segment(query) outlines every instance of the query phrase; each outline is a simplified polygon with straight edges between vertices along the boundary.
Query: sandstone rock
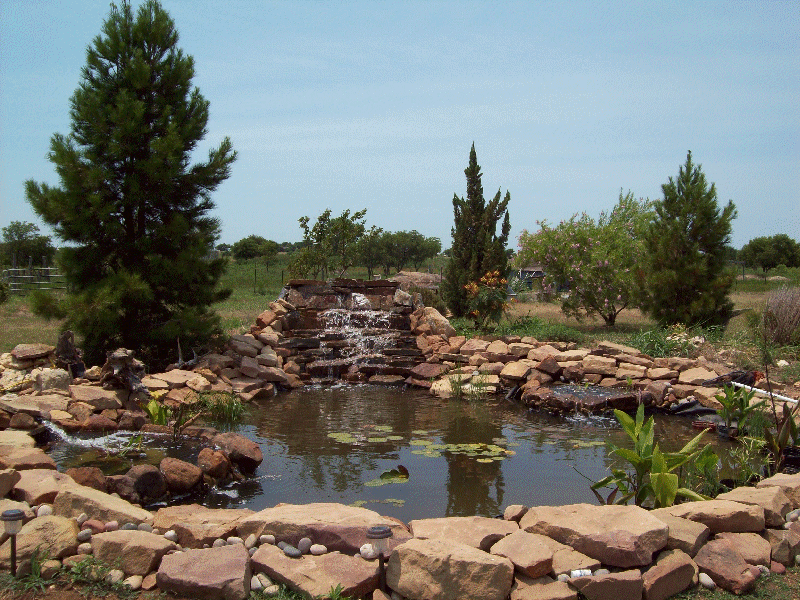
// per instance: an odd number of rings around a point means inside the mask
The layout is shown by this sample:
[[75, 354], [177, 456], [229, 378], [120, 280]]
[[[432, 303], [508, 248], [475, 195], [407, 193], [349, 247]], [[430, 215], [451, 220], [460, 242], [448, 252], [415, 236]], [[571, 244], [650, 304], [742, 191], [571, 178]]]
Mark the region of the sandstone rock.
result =
[[118, 430], [118, 424], [105, 415], [99, 414], [91, 414], [82, 424], [82, 428], [88, 431], [97, 431], [101, 432], [114, 431]]
[[186, 597], [202, 600], [244, 600], [249, 596], [251, 573], [249, 554], [243, 545], [228, 545], [217, 548], [190, 550], [163, 556], [156, 578], [158, 587], [162, 590]]
[[153, 465], [147, 464], [142, 464], [131, 467], [125, 475], [133, 482], [133, 487], [137, 495], [143, 499], [158, 499], [165, 495], [167, 491], [167, 484], [164, 476], [158, 468]]
[[18, 471], [33, 470], [55, 470], [56, 466], [55, 461], [40, 448], [3, 446], [0, 446], [0, 468], [9, 469], [14, 469]]
[[737, 594], [747, 593], [755, 586], [756, 578], [743, 558], [726, 540], [719, 539], [708, 542], [697, 554], [694, 559], [701, 571], [707, 573], [717, 586]]
[[253, 472], [263, 460], [263, 455], [259, 445], [255, 442], [239, 434], [232, 432], [217, 434], [213, 439], [213, 443], [226, 453], [230, 460], [245, 472]]
[[165, 381], [157, 378], [150, 375], [147, 375], [141, 379], [143, 385], [149, 389], [152, 392], [169, 390], [170, 388], [169, 384]]
[[485, 351], [489, 344], [487, 341], [475, 338], [471, 338], [462, 345], [460, 349], [460, 354], [467, 356], [471, 356], [477, 353]]
[[771, 550], [771, 560], [786, 566], [790, 566], [795, 563], [795, 557], [800, 551], [800, 527], [793, 525], [787, 529], [765, 529], [762, 533], [765, 539], [769, 542]]
[[520, 527], [528, 532], [546, 535], [608, 565], [627, 567], [650, 564], [654, 553], [665, 547], [668, 539], [668, 527], [641, 507], [619, 505], [597, 506], [585, 504], [575, 504], [558, 507], [532, 507], [520, 521]]
[[561, 372], [562, 368], [556, 360], [552, 356], [548, 356], [534, 367], [538, 371], [546, 374], [556, 380]]
[[661, 515], [669, 515], [683, 518], [705, 524], [714, 533], [726, 531], [731, 532], [760, 532], [765, 526], [764, 510], [759, 506], [743, 504], [726, 500], [710, 500], [706, 501], [695, 501], [651, 511], [651, 515], [659, 519]]
[[94, 410], [115, 409], [123, 408], [123, 401], [128, 397], [128, 392], [120, 390], [107, 390], [97, 386], [79, 385], [70, 385], [69, 388], [71, 397], [77, 402], [82, 402], [93, 407]]
[[197, 464], [202, 472], [216, 479], [224, 479], [229, 473], [231, 468], [231, 464], [229, 459], [223, 452], [214, 450], [210, 448], [203, 448], [198, 455]]
[[72, 378], [66, 370], [57, 368], [43, 368], [31, 373], [34, 377], [35, 382], [34, 387], [39, 392], [51, 390], [61, 390], [68, 391]]
[[605, 340], [598, 342], [597, 346], [605, 353], [611, 355], [627, 355], [647, 358], [646, 355], [642, 354], [638, 349], [628, 346]]
[[25, 430], [33, 430], [37, 425], [35, 418], [28, 414], [23, 412], [17, 412], [19, 413], [13, 414], [9, 422], [9, 427], [14, 429]]
[[69, 487], [79, 487], [71, 477], [50, 469], [31, 469], [19, 471], [20, 478], [11, 493], [13, 499], [26, 502], [30, 505], [38, 505], [44, 503], [52, 503], [58, 494], [63, 490]]
[[681, 384], [693, 385], [700, 386], [704, 381], [716, 378], [717, 374], [714, 372], [701, 367], [695, 367], [684, 370], [680, 372], [678, 380]]
[[537, 578], [548, 574], [552, 571], [553, 551], [544, 543], [540, 540], [538, 535], [529, 533], [521, 530], [516, 530], [491, 546], [491, 553], [508, 558], [514, 565], [516, 570], [532, 578]]
[[559, 355], [561, 351], [551, 345], [547, 344], [535, 348], [528, 353], [528, 359], [540, 362], [544, 360], [549, 356], [554, 356]]
[[280, 548], [270, 545], [260, 546], [252, 558], [252, 567], [254, 572], [266, 574], [271, 580], [279, 582], [309, 598], [321, 598], [327, 596], [331, 589], [341, 584], [343, 597], [361, 598], [375, 590], [379, 582], [378, 564], [338, 553], [306, 556], [300, 560], [288, 558]]
[[24, 448], [34, 448], [35, 444], [35, 440], [26, 432], [4, 430], [0, 432], [0, 450], [5, 447]]
[[644, 600], [664, 600], [692, 586], [698, 570], [697, 566], [688, 555], [680, 550], [663, 551], [654, 564], [642, 576], [643, 584]]
[[85, 421], [90, 416], [94, 413], [95, 408], [91, 405], [84, 402], [74, 401], [68, 407], [68, 412], [77, 420], [81, 422]]
[[514, 567], [510, 560], [483, 552], [470, 546], [439, 539], [422, 540], [414, 538], [395, 548], [387, 564], [387, 586], [411, 600], [461, 600], [468, 598], [487, 600], [505, 600], [509, 595], [513, 580]]
[[201, 468], [182, 460], [175, 458], [166, 457], [159, 463], [159, 469], [164, 477], [169, 490], [174, 492], [181, 493], [187, 492], [199, 484], [202, 480], [203, 472]]
[[441, 364], [426, 363], [422, 363], [415, 366], [411, 371], [412, 376], [417, 379], [427, 380], [436, 379], [446, 373], [450, 368], [449, 366]]
[[160, 530], [175, 530], [179, 544], [186, 548], [201, 548], [206, 544], [211, 545], [217, 539], [228, 539], [236, 530], [236, 526], [239, 521], [254, 514], [250, 509], [210, 509], [200, 505], [194, 504], [168, 507], [159, 509], [154, 518], [153, 525]]
[[589, 354], [581, 360], [584, 373], [591, 374], [597, 374], [607, 376], [615, 376], [617, 369], [617, 363], [614, 358]]
[[780, 487], [791, 501], [793, 508], [800, 508], [800, 473], [796, 474], [790, 474], [780, 473], [761, 481], [756, 486], [757, 488], [774, 487]]
[[448, 320], [444, 317], [433, 307], [425, 307], [412, 313], [414, 320], [412, 326], [412, 331], [416, 331], [423, 328], [435, 335], [442, 334], [449, 338], [457, 335], [456, 331], [450, 324]]
[[32, 344], [19, 344], [11, 350], [11, 355], [16, 359], [20, 361], [33, 360], [46, 357], [51, 353], [55, 351], [55, 347], [46, 344], [38, 343]]
[[137, 524], [152, 521], [152, 515], [146, 510], [139, 508], [120, 498], [83, 486], [73, 485], [62, 490], [57, 496], [53, 505], [54, 514], [67, 517], [76, 517], [84, 513], [88, 514], [105, 522], [114, 521]]
[[590, 353], [590, 350], [586, 348], [578, 348], [580, 349], [569, 350], [558, 352], [552, 356], [559, 363], [571, 362], [575, 361], [580, 362]]
[[54, 410], [67, 411], [69, 400], [63, 396], [56, 394], [50, 394], [35, 396], [20, 396], [13, 394], [7, 394], [0, 397], [0, 408], [12, 414], [21, 413], [34, 417], [46, 418], [50, 419], [50, 413]]
[[159, 373], [150, 375], [155, 379], [158, 379], [167, 383], [170, 389], [181, 388], [186, 386], [189, 381], [197, 377], [197, 374], [191, 371], [180, 369], [174, 369], [164, 373]]
[[511, 591], [510, 600], [578, 600], [578, 593], [574, 588], [570, 587], [568, 583], [561, 581], [556, 581], [549, 577], [531, 578], [517, 573]]
[[748, 564], [756, 566], [761, 565], [769, 565], [771, 558], [771, 547], [769, 542], [760, 535], [755, 533], [738, 533], [723, 532], [716, 534], [715, 539], [723, 539], [728, 541], [735, 550], [737, 550]]
[[434, 382], [430, 386], [429, 391], [431, 395], [445, 399], [450, 398], [453, 394], [453, 387], [449, 378], [445, 378]]
[[575, 550], [569, 546], [556, 541], [551, 538], [544, 535], [536, 534], [530, 534], [537, 537], [538, 540], [549, 548], [553, 553], [552, 571], [556, 575], [567, 574], [574, 570], [583, 569], [594, 570], [600, 568], [600, 562]]
[[587, 600], [638, 600], [642, 599], [643, 585], [641, 573], [638, 569], [629, 570], [606, 574], [571, 578], [568, 582], [580, 591]]
[[658, 368], [659, 367], [654, 367], [647, 370], [646, 376], [650, 379], [655, 380], [670, 380], [677, 379], [679, 375], [678, 371], [664, 367]]
[[646, 377], [647, 370], [645, 367], [628, 363], [620, 363], [615, 375], [616, 378], [620, 380], [635, 379], [642, 379]]
[[72, 478], [77, 483], [81, 485], [105, 492], [106, 490], [106, 478], [102, 471], [96, 467], [74, 467], [67, 470], [66, 474]]
[[303, 505], [281, 504], [255, 513], [237, 523], [237, 533], [244, 538], [251, 534], [258, 536], [271, 533], [277, 539], [296, 545], [302, 537], [308, 537], [316, 543], [325, 545], [330, 551], [338, 551], [351, 555], [358, 551], [365, 539], [365, 532], [369, 527], [382, 524], [388, 524], [394, 533], [390, 541], [390, 549], [411, 537], [405, 526], [368, 509], [332, 503], [312, 503]]
[[503, 517], [505, 520], [514, 521], [518, 523], [524, 515], [528, 510], [528, 507], [523, 505], [509, 505], [504, 511]]
[[[23, 525], [16, 538], [16, 551], [18, 564], [28, 562], [38, 547], [40, 552], [45, 552], [48, 558], [58, 559], [76, 553], [78, 528], [77, 524], [74, 520], [56, 516], [46, 516], [35, 518]], [[0, 569], [7, 570], [10, 566], [10, 540], [6, 540], [0, 547]]]
[[764, 509], [766, 526], [776, 528], [782, 526], [785, 521], [785, 516], [793, 508], [790, 500], [779, 486], [766, 486], [758, 488], [743, 486], [717, 496], [716, 500], [728, 500], [745, 504], [759, 506]]
[[11, 490], [20, 481], [21, 477], [19, 473], [14, 468], [7, 468], [0, 471], [0, 499], [6, 497]]
[[679, 517], [675, 517], [664, 513], [659, 513], [656, 517], [669, 526], [669, 536], [666, 548], [671, 550], [674, 549], [680, 550], [692, 557], [696, 555], [699, 550], [707, 541], [711, 532], [708, 526], [702, 523]]
[[127, 575], [139, 575], [143, 576], [157, 569], [163, 557], [171, 550], [175, 549], [176, 545], [163, 537], [142, 531], [134, 530], [120, 530], [96, 534], [92, 536], [91, 541], [93, 556], [104, 563], [116, 565]]
[[516, 522], [477, 516], [469, 517], [450, 517], [413, 520], [409, 522], [409, 528], [414, 537], [420, 539], [439, 539], [448, 540], [477, 548], [488, 552], [493, 545], [504, 537], [520, 529]]

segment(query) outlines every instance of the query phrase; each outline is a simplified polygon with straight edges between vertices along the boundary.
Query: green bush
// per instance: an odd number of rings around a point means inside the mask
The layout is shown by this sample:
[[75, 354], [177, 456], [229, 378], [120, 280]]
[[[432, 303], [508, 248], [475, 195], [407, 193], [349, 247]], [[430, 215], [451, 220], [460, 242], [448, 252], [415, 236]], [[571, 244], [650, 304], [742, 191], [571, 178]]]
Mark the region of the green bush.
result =
[[0, 278], [0, 304], [3, 304], [8, 301], [10, 294], [10, 287], [8, 283], [4, 278]]

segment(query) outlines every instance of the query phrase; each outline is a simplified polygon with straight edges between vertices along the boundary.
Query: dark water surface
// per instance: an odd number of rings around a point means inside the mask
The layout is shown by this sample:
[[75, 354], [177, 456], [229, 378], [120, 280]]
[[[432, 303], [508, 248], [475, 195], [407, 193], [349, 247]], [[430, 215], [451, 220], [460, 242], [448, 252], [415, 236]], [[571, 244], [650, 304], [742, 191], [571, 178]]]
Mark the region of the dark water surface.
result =
[[[281, 502], [294, 503], [325, 502], [354, 503], [405, 521], [418, 518], [473, 515], [496, 516], [509, 504], [554, 505], [578, 502], [597, 503], [586, 477], [596, 481], [608, 474], [610, 462], [605, 441], [629, 446], [628, 438], [611, 417], [557, 417], [529, 410], [496, 397], [485, 401], [440, 400], [422, 391], [403, 391], [393, 388], [343, 385], [331, 387], [308, 387], [249, 406], [244, 423], [234, 429], [259, 443], [265, 459], [251, 479], [211, 491], [204, 504], [214, 507], [239, 507], [259, 510]], [[678, 449], [696, 434], [688, 418], [656, 418], [656, 437], [664, 451]], [[52, 454], [62, 469], [80, 464], [96, 464], [89, 450], [59, 445]], [[192, 461], [200, 449], [187, 445], [169, 450], [169, 454]], [[408, 470], [409, 478], [403, 482], [381, 475], [396, 470], [399, 464]], [[148, 449], [150, 462], [157, 464], [158, 451]], [[117, 466], [123, 473], [131, 464], [123, 459]]]

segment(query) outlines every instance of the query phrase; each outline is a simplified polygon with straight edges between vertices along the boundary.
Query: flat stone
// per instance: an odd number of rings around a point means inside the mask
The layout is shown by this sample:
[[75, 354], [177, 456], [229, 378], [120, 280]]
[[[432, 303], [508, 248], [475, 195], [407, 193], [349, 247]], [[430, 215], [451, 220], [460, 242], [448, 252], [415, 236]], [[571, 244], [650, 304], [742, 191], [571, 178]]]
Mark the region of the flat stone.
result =
[[745, 504], [758, 506], [764, 509], [766, 527], [780, 527], [784, 524], [786, 515], [792, 508], [792, 503], [781, 487], [777, 486], [751, 487], [743, 486], [717, 496], [716, 500], [728, 500]]
[[46, 344], [38, 343], [32, 344], [19, 344], [11, 350], [11, 355], [16, 359], [21, 361], [32, 360], [46, 357], [51, 353], [55, 351], [55, 347]]
[[488, 552], [493, 545], [506, 536], [520, 530], [519, 526], [516, 522], [477, 516], [469, 517], [450, 517], [413, 520], [409, 522], [409, 528], [414, 537], [420, 539], [439, 539], [448, 540], [483, 550]]
[[607, 376], [615, 376], [617, 369], [617, 363], [615, 359], [610, 357], [594, 355], [591, 354], [584, 357], [581, 362], [584, 373], [591, 374], [597, 374]]
[[693, 367], [680, 372], [678, 380], [681, 384], [700, 386], [704, 381], [716, 378], [717, 376], [716, 372], [700, 367]]
[[17, 448], [10, 446], [0, 446], [0, 468], [7, 469], [13, 469], [20, 471], [39, 469], [56, 470], [56, 465], [54, 460], [40, 448], [34, 447], [21, 447]]
[[484, 552], [471, 546], [439, 539], [429, 539], [425, 540], [414, 538], [395, 548], [388, 562], [386, 575], [388, 586], [407, 598], [431, 600], [453, 600], [471, 598], [485, 600], [505, 600], [509, 595], [513, 581], [514, 566], [509, 559]]
[[514, 583], [511, 590], [510, 600], [578, 600], [578, 593], [574, 588], [570, 587], [568, 583], [554, 580], [550, 577], [531, 578], [516, 572]]
[[491, 553], [508, 558], [514, 565], [516, 570], [532, 578], [537, 578], [548, 574], [552, 571], [553, 551], [539, 539], [540, 536], [521, 530], [517, 530], [506, 536], [491, 546]]
[[67, 411], [69, 400], [63, 396], [56, 394], [49, 394], [37, 396], [18, 396], [13, 394], [9, 394], [4, 396], [0, 396], [0, 409], [4, 410], [12, 414], [21, 413], [36, 417], [50, 419], [50, 413], [55, 410], [62, 411]]
[[170, 551], [176, 549], [176, 545], [162, 536], [158, 536], [147, 532], [135, 530], [119, 530], [92, 535], [91, 541], [93, 556], [105, 564], [114, 564], [127, 575], [139, 575], [143, 576], [157, 569], [163, 557]]
[[138, 524], [144, 522], [151, 522], [153, 517], [149, 512], [115, 496], [90, 488], [74, 484], [60, 491], [53, 504], [54, 513], [61, 516], [70, 517], [77, 517], [83, 513], [90, 515], [105, 522], [113, 521]]
[[638, 569], [591, 576], [570, 578], [569, 583], [580, 591], [587, 600], [641, 600], [643, 591], [643, 584], [641, 573]]
[[510, 362], [505, 365], [500, 373], [500, 378], [516, 381], [525, 381], [533, 367], [530, 362], [526, 360], [527, 361], [516, 361]]
[[[78, 528], [77, 523], [73, 520], [51, 515], [32, 519], [23, 525], [16, 538], [16, 552], [18, 564], [28, 562], [38, 547], [40, 552], [46, 552], [48, 558], [59, 559], [76, 553], [78, 544], [77, 540]], [[4, 571], [10, 568], [10, 540], [6, 540], [0, 547], [0, 568]]]
[[597, 343], [597, 347], [602, 350], [607, 354], [616, 356], [617, 355], [627, 355], [641, 357], [647, 357], [636, 348], [605, 340], [604, 340]]
[[550, 344], [544, 344], [546, 345], [539, 346], [531, 350], [528, 354], [527, 358], [535, 361], [540, 362], [544, 360], [550, 356], [556, 356], [562, 352]]
[[674, 549], [682, 551], [691, 557], [695, 556], [698, 551], [707, 541], [711, 532], [708, 526], [702, 523], [683, 518], [661, 513], [656, 517], [669, 526], [669, 536], [666, 548], [670, 550]]
[[151, 377], [168, 383], [169, 389], [181, 388], [186, 386], [187, 382], [197, 377], [197, 374], [192, 371], [177, 369], [173, 369], [173, 370], [163, 373], [152, 374]]
[[770, 542], [760, 535], [752, 532], [744, 533], [721, 532], [715, 535], [715, 539], [724, 539], [731, 543], [732, 547], [737, 550], [748, 564], [756, 566], [761, 565], [769, 565], [771, 558], [771, 549]]
[[210, 509], [200, 505], [193, 504], [167, 507], [159, 509], [154, 517], [153, 526], [161, 530], [175, 530], [178, 542], [183, 548], [201, 548], [206, 544], [211, 545], [217, 539], [227, 539], [236, 532], [236, 526], [239, 521], [254, 514], [252, 510], [246, 509]]
[[669, 550], [661, 553], [655, 563], [642, 576], [643, 584], [644, 600], [664, 600], [685, 590], [692, 586], [698, 571], [697, 565], [693, 561], [689, 555], [679, 550]]
[[302, 537], [308, 537], [316, 543], [325, 545], [330, 551], [337, 551], [351, 555], [358, 551], [363, 543], [366, 530], [370, 527], [383, 524], [387, 525], [392, 529], [393, 535], [389, 543], [390, 549], [412, 537], [404, 525], [368, 509], [332, 503], [312, 503], [303, 505], [282, 504], [254, 513], [238, 522], [236, 529], [239, 536], [245, 538], [253, 533], [258, 537], [268, 534], [274, 535], [276, 539], [296, 545]]
[[584, 504], [575, 504], [559, 507], [531, 507], [520, 522], [520, 527], [528, 532], [546, 535], [608, 565], [626, 567], [651, 564], [653, 553], [665, 548], [668, 538], [668, 527], [644, 509], [634, 506], [615, 505], [599, 506]]
[[615, 377], [620, 380], [633, 379], [642, 379], [646, 377], [647, 371], [646, 367], [627, 363], [620, 363], [615, 374]]
[[791, 501], [793, 508], [800, 508], [800, 473], [796, 474], [790, 474], [780, 473], [756, 483], [756, 488], [773, 487], [780, 487]]
[[733, 593], [740, 594], [750, 591], [755, 585], [756, 579], [749, 566], [739, 552], [735, 550], [728, 541], [721, 539], [714, 539], [703, 546], [694, 559], [701, 571], [709, 575], [716, 585]]
[[10, 430], [0, 430], [0, 447], [9, 446], [18, 448], [22, 447], [29, 448], [35, 448], [35, 441], [27, 432]]
[[528, 510], [528, 507], [523, 505], [509, 505], [504, 511], [503, 517], [505, 520], [514, 521], [518, 523], [524, 515]]
[[91, 406], [96, 410], [115, 409], [123, 408], [123, 402], [128, 398], [128, 392], [121, 390], [107, 390], [97, 386], [77, 385], [70, 385], [70, 394], [74, 401], [86, 403]]
[[163, 391], [171, 389], [169, 385], [166, 381], [157, 378], [151, 375], [145, 375], [141, 380], [143, 385], [148, 388], [151, 392], [158, 391]]
[[646, 374], [647, 378], [654, 380], [670, 380], [677, 379], [679, 375], [678, 371], [664, 367], [655, 367], [648, 369]]
[[429, 380], [438, 378], [447, 372], [451, 368], [448, 366], [443, 364], [425, 363], [421, 363], [413, 368], [411, 371], [411, 375], [416, 379]]
[[475, 338], [471, 338], [464, 343], [459, 349], [459, 353], [463, 355], [470, 356], [476, 353], [485, 351], [489, 344], [489, 342]]
[[280, 548], [268, 544], [260, 547], [253, 556], [251, 561], [254, 572], [266, 574], [271, 580], [281, 583], [293, 590], [311, 598], [322, 598], [327, 596], [332, 588], [341, 585], [343, 597], [362, 598], [377, 588], [379, 581], [379, 566], [377, 561], [369, 562], [362, 559], [339, 553], [306, 556], [299, 560], [285, 555]]
[[26, 502], [30, 505], [38, 505], [44, 503], [52, 503], [58, 494], [63, 490], [69, 487], [79, 487], [71, 477], [51, 469], [27, 469], [19, 472], [20, 478], [11, 493], [14, 500]]
[[188, 598], [196, 598], [200, 600], [246, 600], [250, 593], [251, 570], [249, 553], [243, 546], [238, 544], [206, 549], [193, 549], [163, 556], [156, 578], [159, 589]]
[[800, 526], [793, 522], [788, 529], [766, 529], [761, 533], [770, 544], [771, 552], [771, 560], [786, 566], [792, 566], [795, 562], [795, 557], [800, 551]]
[[709, 500], [688, 502], [670, 507], [652, 510], [651, 515], [659, 519], [661, 515], [669, 515], [687, 519], [707, 525], [712, 533], [725, 532], [761, 532], [765, 526], [764, 509], [759, 506], [744, 504], [727, 500]]

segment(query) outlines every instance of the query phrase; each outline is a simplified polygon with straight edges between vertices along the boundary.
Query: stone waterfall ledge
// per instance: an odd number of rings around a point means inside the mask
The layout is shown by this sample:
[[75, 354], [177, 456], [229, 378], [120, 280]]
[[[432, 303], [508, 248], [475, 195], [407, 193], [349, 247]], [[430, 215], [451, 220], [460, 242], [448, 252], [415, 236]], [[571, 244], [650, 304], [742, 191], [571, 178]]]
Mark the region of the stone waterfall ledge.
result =
[[[800, 560], [800, 504], [794, 500], [800, 493], [800, 475], [780, 475], [763, 481], [760, 488], [737, 488], [737, 500], [698, 501], [652, 511], [633, 506], [602, 506], [581, 504], [552, 507], [508, 506], [502, 519], [459, 517], [413, 520], [408, 526], [370, 510], [335, 504], [279, 505], [258, 512], [190, 506], [163, 508], [152, 514], [108, 494], [66, 480], [56, 481], [54, 503], [34, 506], [14, 498], [28, 497], [36, 481], [17, 477], [12, 470], [0, 474], [11, 494], [0, 502], [0, 509], [22, 508], [27, 516], [16, 543], [21, 573], [30, 568], [30, 557], [39, 545], [50, 553], [49, 570], [76, 563], [90, 554], [98, 558], [115, 557], [119, 579], [136, 588], [155, 589], [208, 600], [244, 600], [252, 589], [274, 594], [281, 583], [313, 599], [340, 585], [347, 595], [385, 599], [378, 590], [378, 565], [365, 534], [369, 527], [386, 522], [393, 530], [386, 576], [394, 597], [422, 600], [453, 600], [462, 598], [531, 599], [577, 599], [579, 593], [591, 600], [606, 598], [663, 600], [695, 585], [718, 586], [738, 594], [754, 589], [763, 572], [779, 573]], [[9, 541], [5, 539], [0, 547], [0, 569], [9, 568]], [[781, 515], [782, 523], [766, 520], [768, 512]]]

